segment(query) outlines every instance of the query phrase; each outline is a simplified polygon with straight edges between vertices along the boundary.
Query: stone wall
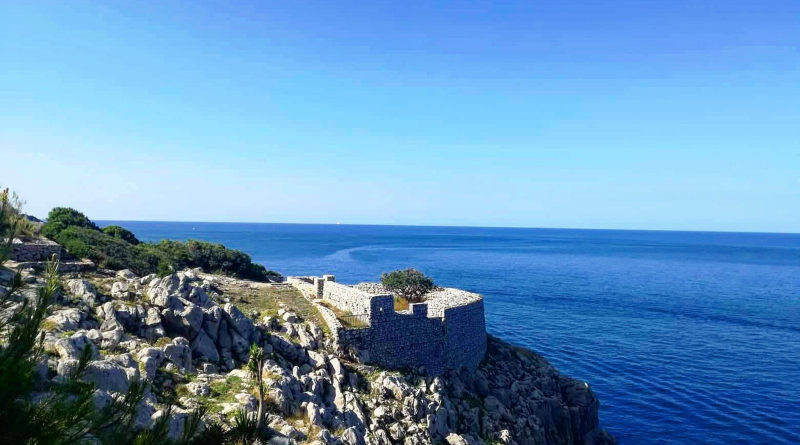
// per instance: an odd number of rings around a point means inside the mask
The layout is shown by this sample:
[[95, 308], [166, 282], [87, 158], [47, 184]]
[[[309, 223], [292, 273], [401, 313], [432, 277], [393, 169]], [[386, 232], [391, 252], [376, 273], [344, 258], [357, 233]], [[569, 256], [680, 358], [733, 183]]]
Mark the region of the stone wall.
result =
[[286, 282], [290, 284], [294, 287], [298, 289], [305, 297], [310, 298], [317, 298], [316, 293], [315, 287], [313, 284], [313, 279], [310, 277], [286, 277]]
[[487, 339], [485, 328], [484, 308], [482, 299], [463, 306], [449, 308], [445, 310], [445, 338], [446, 368], [457, 368], [462, 365], [468, 369], [475, 369], [481, 361], [486, 351]]
[[412, 304], [410, 313], [397, 313], [393, 307], [393, 297], [384, 299], [376, 298], [368, 341], [365, 345], [369, 361], [390, 368], [411, 368], [424, 367], [426, 372], [432, 375], [440, 375], [446, 366], [445, 320], [441, 318], [429, 318], [427, 312], [427, 304]]
[[18, 239], [13, 239], [11, 249], [9, 260], [20, 262], [26, 262], [47, 261], [51, 259], [54, 254], [57, 258], [61, 258], [63, 251], [60, 245], [52, 241], [45, 239], [24, 242]]
[[394, 311], [394, 297], [390, 294], [372, 294], [364, 290], [371, 288], [361, 285], [357, 287], [335, 283], [332, 276], [327, 276], [323, 279], [306, 277], [289, 277], [286, 281], [296, 287], [308, 298], [313, 300], [319, 294], [329, 303], [344, 311], [356, 314], [369, 314], [370, 327], [355, 329], [344, 328], [330, 309], [315, 303], [329, 326], [340, 350], [358, 349], [362, 361], [390, 368], [413, 368], [424, 367], [427, 374], [438, 375], [448, 369], [457, 369], [461, 366], [473, 371], [484, 357], [487, 341], [485, 326], [483, 301], [480, 295], [450, 288], [436, 290], [428, 295], [425, 303], [412, 304], [409, 311], [399, 312]]
[[323, 299], [328, 301], [339, 309], [358, 315], [371, 315], [371, 302], [373, 295], [367, 293], [359, 290], [353, 287], [337, 283], [331, 279], [324, 281], [322, 296]]

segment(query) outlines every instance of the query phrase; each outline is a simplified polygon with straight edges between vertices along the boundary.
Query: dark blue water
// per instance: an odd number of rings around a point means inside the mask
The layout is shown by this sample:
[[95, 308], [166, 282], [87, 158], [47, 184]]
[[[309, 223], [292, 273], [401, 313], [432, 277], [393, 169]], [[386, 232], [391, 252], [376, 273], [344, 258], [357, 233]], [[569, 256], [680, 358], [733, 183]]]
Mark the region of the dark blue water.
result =
[[800, 443], [800, 235], [680, 232], [315, 225], [120, 222], [145, 240], [193, 238], [218, 242], [247, 252], [257, 261], [286, 275], [335, 274], [340, 282], [376, 280], [383, 271], [414, 265], [435, 278], [439, 284], [472, 290], [485, 295], [488, 329], [497, 336], [540, 352], [566, 374], [587, 380], [601, 399], [600, 422], [624, 444]]

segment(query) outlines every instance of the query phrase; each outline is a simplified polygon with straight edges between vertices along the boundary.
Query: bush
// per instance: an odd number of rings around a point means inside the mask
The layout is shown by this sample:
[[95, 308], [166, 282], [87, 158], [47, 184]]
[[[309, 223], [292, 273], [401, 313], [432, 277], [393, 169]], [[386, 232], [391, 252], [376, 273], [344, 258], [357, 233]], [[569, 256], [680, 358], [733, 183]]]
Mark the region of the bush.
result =
[[89, 258], [101, 267], [112, 269], [128, 268], [140, 275], [155, 273], [163, 276], [180, 269], [199, 267], [209, 273], [221, 273], [245, 279], [265, 281], [271, 278], [278, 278], [280, 274], [268, 270], [262, 265], [253, 263], [251, 257], [244, 252], [226, 248], [224, 245], [194, 240], [183, 242], [164, 240], [158, 243], [141, 243], [131, 231], [116, 225], [109, 226], [101, 230], [83, 214], [73, 209], [57, 208], [50, 212], [47, 223], [42, 227], [42, 233], [60, 244], [72, 255], [82, 258]]
[[50, 211], [48, 215], [47, 222], [42, 225], [41, 232], [42, 235], [51, 239], [55, 240], [62, 231], [69, 227], [80, 227], [100, 231], [100, 229], [87, 217], [83, 214], [71, 208], [57, 207]]
[[101, 231], [77, 226], [72, 226], [62, 230], [54, 239], [72, 255], [82, 258], [88, 258], [101, 267], [112, 269], [121, 269], [128, 268], [140, 274], [154, 273], [155, 267], [148, 262], [148, 258], [139, 254], [131, 244], [121, 239], [110, 236]]
[[104, 233], [113, 237], [121, 239], [129, 243], [137, 246], [140, 242], [135, 236], [132, 232], [120, 226], [116, 225], [110, 225], [102, 229], [103, 233]]
[[421, 272], [412, 268], [404, 270], [398, 270], [388, 273], [383, 273], [381, 277], [381, 283], [388, 289], [411, 303], [415, 303], [423, 301], [426, 294], [435, 288], [434, 282], [431, 278], [426, 276]]
[[189, 267], [201, 267], [204, 271], [214, 273], [221, 273], [245, 279], [250, 279], [263, 281], [269, 278], [278, 278], [280, 274], [267, 270], [264, 266], [252, 262], [251, 257], [245, 253], [240, 251], [226, 248], [224, 245], [194, 240], [189, 240], [185, 242], [163, 240], [158, 243], [143, 243], [138, 246], [141, 255], [145, 257], [149, 263], [157, 258], [155, 265], [159, 274], [173, 270], [178, 270]]

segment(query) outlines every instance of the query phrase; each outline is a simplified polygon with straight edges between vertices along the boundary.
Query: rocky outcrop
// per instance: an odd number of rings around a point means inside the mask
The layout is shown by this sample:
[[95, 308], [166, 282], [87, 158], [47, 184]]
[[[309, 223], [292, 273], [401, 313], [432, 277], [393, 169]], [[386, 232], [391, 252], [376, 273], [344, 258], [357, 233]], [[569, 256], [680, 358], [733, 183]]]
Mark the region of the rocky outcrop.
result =
[[273, 314], [265, 314], [256, 324], [198, 273], [189, 270], [163, 277], [149, 276], [140, 278], [127, 271], [116, 274], [103, 293], [83, 277], [65, 281], [69, 298], [49, 316], [44, 346], [51, 354], [44, 359], [41, 379], [62, 379], [75, 369], [84, 348], [90, 348], [93, 357], [83, 378], [95, 384], [98, 405], [127, 390], [133, 381], [146, 380], [152, 385], [136, 414], [136, 424], [145, 429], [165, 413], [164, 394], [176, 394], [180, 401], [170, 416], [170, 433], [176, 438], [182, 433], [182, 421], [201, 399], [218, 406], [206, 420], [225, 423], [234, 410], [256, 411], [252, 376], [242, 368], [252, 343], [262, 345], [268, 357], [262, 370], [269, 407], [266, 422], [277, 438], [272, 442], [349, 445], [416, 444], [445, 443], [453, 445], [488, 443], [521, 444], [612, 444], [614, 439], [598, 429], [598, 401], [586, 383], [561, 375], [546, 360], [532, 352], [489, 338], [486, 356], [475, 371], [451, 371], [436, 378], [414, 372], [400, 373], [352, 362], [337, 354], [321, 328], [285, 307]]

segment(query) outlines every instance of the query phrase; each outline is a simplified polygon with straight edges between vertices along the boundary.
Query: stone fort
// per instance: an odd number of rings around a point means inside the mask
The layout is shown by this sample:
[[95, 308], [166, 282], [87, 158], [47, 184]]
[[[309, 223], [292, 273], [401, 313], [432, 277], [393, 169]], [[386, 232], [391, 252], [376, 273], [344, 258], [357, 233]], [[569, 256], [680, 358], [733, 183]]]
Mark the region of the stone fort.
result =
[[[429, 375], [440, 375], [446, 370], [464, 368], [472, 372], [484, 357], [487, 343], [484, 314], [483, 298], [478, 294], [452, 288], [439, 288], [427, 294], [424, 302], [411, 304], [408, 310], [395, 311], [394, 296], [376, 283], [363, 283], [352, 286], [338, 283], [331, 274], [320, 277], [288, 277], [287, 282], [296, 288], [317, 307], [330, 328], [338, 349], [356, 351], [361, 361], [389, 368], [423, 368]], [[340, 311], [338, 316], [328, 305]]]

